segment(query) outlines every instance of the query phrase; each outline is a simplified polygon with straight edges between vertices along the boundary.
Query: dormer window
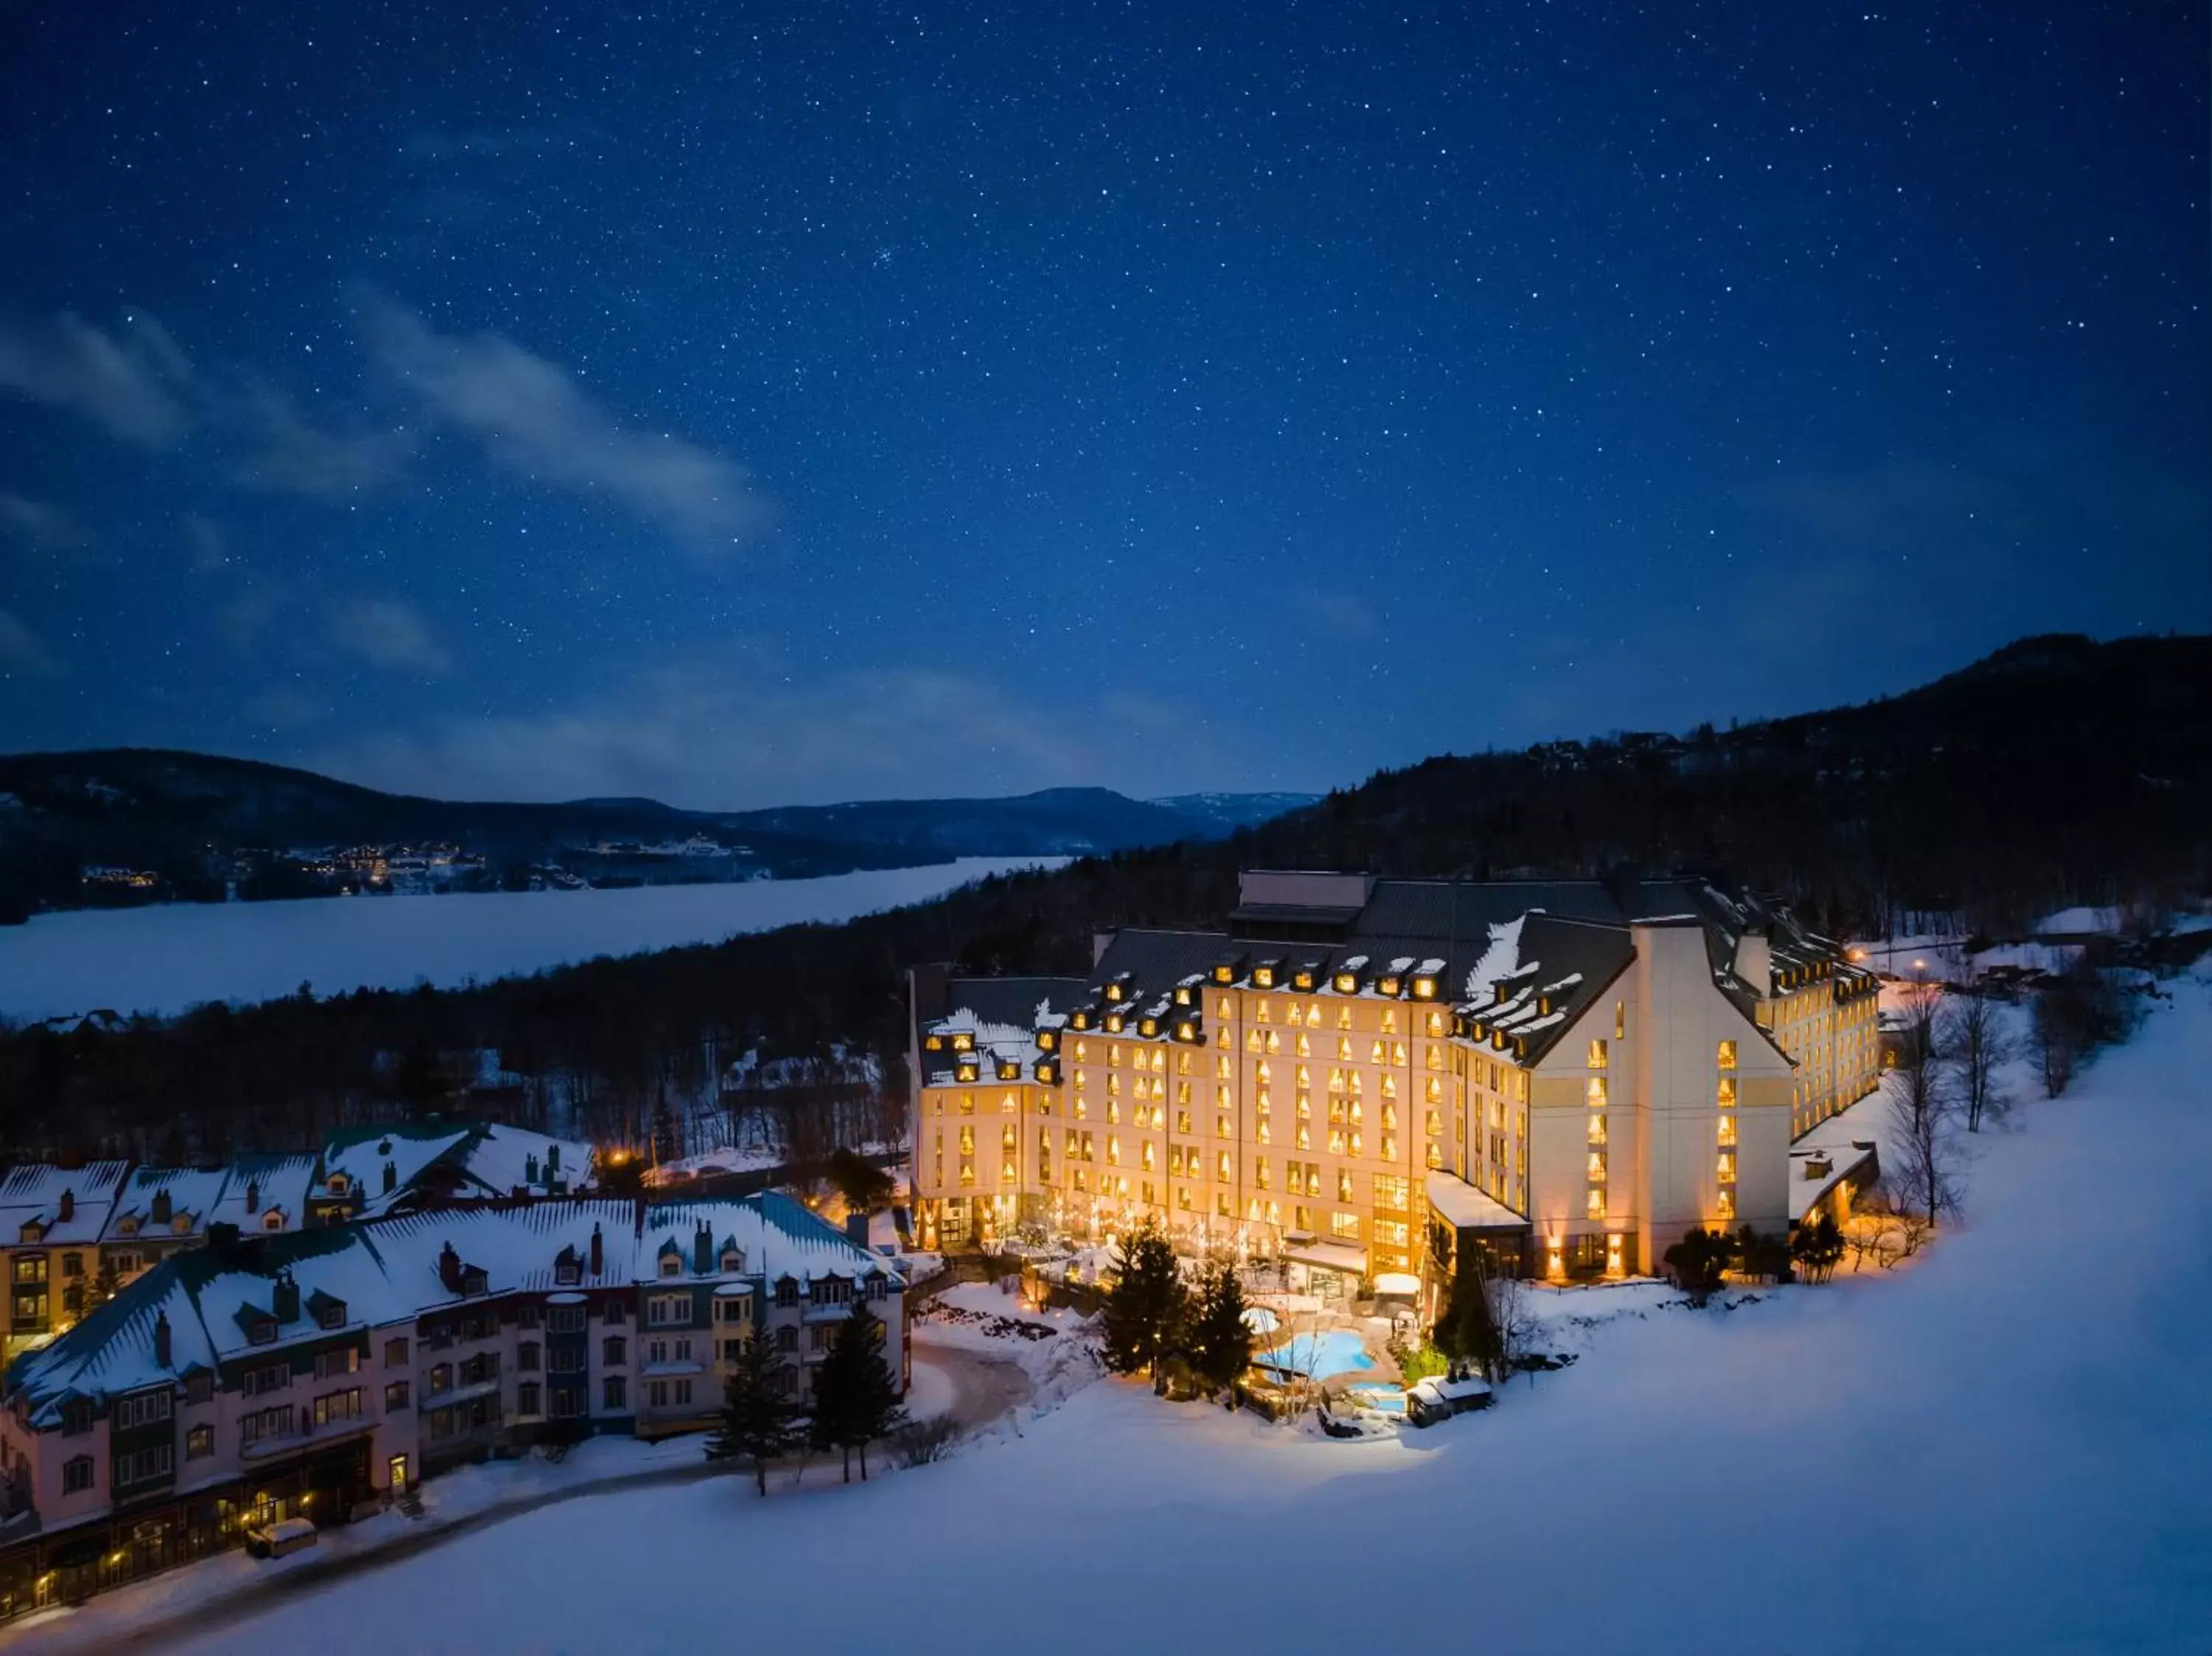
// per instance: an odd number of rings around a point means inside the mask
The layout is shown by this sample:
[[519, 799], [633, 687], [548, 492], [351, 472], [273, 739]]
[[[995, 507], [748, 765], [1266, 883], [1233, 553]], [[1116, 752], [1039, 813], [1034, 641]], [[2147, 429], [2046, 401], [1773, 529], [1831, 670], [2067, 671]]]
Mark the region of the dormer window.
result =
[[1437, 992], [1437, 980], [1432, 977], [1423, 976], [1413, 979], [1413, 995], [1416, 999], [1433, 999]]
[[1344, 994], [1356, 993], [1358, 984], [1356, 974], [1350, 973], [1338, 973], [1334, 980], [1336, 992]]
[[328, 1180], [326, 1187], [329, 1194], [334, 1197], [343, 1197], [348, 1194], [351, 1184], [347, 1175], [342, 1173], [331, 1174]]
[[1048, 1029], [1037, 1032], [1036, 1043], [1042, 1052], [1051, 1052], [1056, 1050], [1057, 1041], [1057, 1031]]
[[1395, 998], [1400, 994], [1400, 980], [1395, 976], [1385, 976], [1379, 980], [1377, 986], [1378, 992], [1383, 996]]
[[462, 1273], [462, 1293], [465, 1297], [481, 1296], [488, 1292], [488, 1274], [482, 1267], [466, 1267]]
[[264, 1213], [262, 1219], [262, 1228], [268, 1232], [280, 1231], [284, 1228], [285, 1216], [281, 1209], [272, 1208]]
[[944, 1049], [944, 1039], [940, 1034], [932, 1034], [925, 1039], [925, 1051], [938, 1052]]
[[720, 1260], [720, 1268], [722, 1274], [730, 1275], [742, 1273], [744, 1264], [744, 1257], [742, 1250], [733, 1247], [722, 1250]]
[[317, 1319], [319, 1325], [326, 1330], [333, 1330], [342, 1327], [345, 1321], [345, 1310], [343, 1303], [335, 1301], [325, 1306], [319, 1311]]
[[119, 1219], [118, 1226], [118, 1233], [125, 1236], [133, 1236], [137, 1234], [140, 1227], [138, 1219], [133, 1215], [125, 1215]]
[[246, 1331], [250, 1343], [255, 1344], [274, 1344], [278, 1335], [278, 1325], [273, 1316], [258, 1315], [248, 1320]]
[[682, 1261], [679, 1254], [672, 1251], [661, 1255], [659, 1261], [659, 1275], [664, 1277], [674, 1277], [682, 1275]]
[[36, 1220], [24, 1222], [21, 1228], [19, 1240], [24, 1243], [37, 1243], [43, 1240], [46, 1228], [42, 1222]]
[[1261, 966], [1254, 969], [1253, 980], [1255, 986], [1263, 989], [1272, 988], [1274, 985], [1275, 973], [1272, 967]]

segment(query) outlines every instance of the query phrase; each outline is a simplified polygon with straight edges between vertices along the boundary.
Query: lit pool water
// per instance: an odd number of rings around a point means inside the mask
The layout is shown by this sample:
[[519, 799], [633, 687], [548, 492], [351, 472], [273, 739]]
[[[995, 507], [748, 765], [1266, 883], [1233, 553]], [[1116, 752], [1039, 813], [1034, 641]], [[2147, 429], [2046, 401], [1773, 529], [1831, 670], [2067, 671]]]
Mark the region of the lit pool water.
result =
[[1382, 1382], [1359, 1382], [1346, 1387], [1347, 1392], [1364, 1405], [1387, 1414], [1404, 1414], [1407, 1408], [1406, 1393], [1401, 1387]]
[[1320, 1379], [1338, 1374], [1372, 1368], [1375, 1365], [1358, 1334], [1340, 1330], [1297, 1336], [1287, 1344], [1267, 1352], [1261, 1361], [1267, 1365], [1309, 1378]]

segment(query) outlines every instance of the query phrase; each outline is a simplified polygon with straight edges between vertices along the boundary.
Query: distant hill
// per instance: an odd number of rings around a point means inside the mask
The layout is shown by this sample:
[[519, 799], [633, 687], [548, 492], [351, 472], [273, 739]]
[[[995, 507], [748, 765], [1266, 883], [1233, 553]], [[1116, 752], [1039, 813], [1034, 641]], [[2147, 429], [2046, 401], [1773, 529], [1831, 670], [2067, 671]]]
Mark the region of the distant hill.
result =
[[2094, 640], [2076, 634], [2024, 639], [1968, 667], [1902, 695], [1822, 712], [1674, 735], [1632, 732], [1509, 752], [1441, 757], [1389, 773], [1257, 828], [1241, 848], [1249, 859], [1289, 865], [1365, 867], [1389, 873], [1592, 872], [1620, 862], [1718, 867], [1809, 906], [1831, 925], [1874, 924], [1899, 907], [1946, 908], [1993, 928], [2015, 927], [2063, 902], [2117, 902], [2163, 890], [2212, 886], [2212, 637], [2190, 636]]
[[[1135, 800], [1106, 789], [1056, 789], [1011, 798], [871, 802], [735, 812], [691, 811], [641, 798], [588, 799], [557, 804], [459, 802], [386, 793], [283, 766], [182, 751], [124, 749], [0, 756], [0, 920], [41, 910], [131, 901], [218, 899], [240, 867], [285, 864], [284, 853], [360, 846], [453, 845], [483, 859], [469, 877], [484, 886], [508, 883], [554, 863], [602, 880], [793, 877], [935, 862], [967, 855], [1083, 855], [1223, 835], [1245, 822], [1312, 796], [1200, 796], [1202, 805]], [[728, 858], [652, 855], [646, 849], [698, 840], [730, 848]], [[260, 874], [269, 895], [305, 895], [296, 869], [289, 883]], [[87, 868], [115, 870], [107, 879], [85, 877]], [[638, 847], [614, 854], [582, 847]]]
[[[1919, 908], [1951, 910], [1999, 932], [2075, 904], [2100, 906], [2212, 890], [2212, 639], [2030, 639], [1911, 693], [1822, 713], [1678, 734], [1634, 733], [1439, 759], [1389, 773], [1232, 836], [1080, 858], [1065, 868], [991, 878], [927, 903], [831, 925], [803, 925], [443, 992], [371, 992], [322, 1003], [297, 998], [118, 1030], [0, 1032], [0, 1151], [78, 1152], [167, 1143], [283, 1149], [312, 1145], [332, 1121], [389, 1119], [420, 1105], [395, 1092], [398, 1054], [498, 1049], [505, 1068], [581, 1100], [590, 1137], [635, 1143], [663, 1118], [672, 1089], [708, 1088], [704, 1055], [752, 1047], [803, 1057], [839, 1046], [871, 1054], [893, 1076], [904, 1041], [901, 968], [924, 961], [1015, 975], [1087, 973], [1095, 931], [1122, 925], [1218, 926], [1235, 901], [1239, 866], [1345, 867], [1413, 876], [1593, 873], [1622, 864], [1722, 870], [1791, 901], [1814, 925], [1850, 936]], [[973, 805], [923, 802], [858, 810], [833, 832], [960, 834]], [[1081, 819], [1078, 798], [986, 804], [1023, 807], [1040, 834]], [[744, 832], [823, 831], [820, 816], [768, 812]], [[1115, 822], [1157, 824], [1150, 809], [1189, 813], [1189, 803], [1117, 800]], [[594, 802], [554, 810], [658, 810], [641, 802]]]

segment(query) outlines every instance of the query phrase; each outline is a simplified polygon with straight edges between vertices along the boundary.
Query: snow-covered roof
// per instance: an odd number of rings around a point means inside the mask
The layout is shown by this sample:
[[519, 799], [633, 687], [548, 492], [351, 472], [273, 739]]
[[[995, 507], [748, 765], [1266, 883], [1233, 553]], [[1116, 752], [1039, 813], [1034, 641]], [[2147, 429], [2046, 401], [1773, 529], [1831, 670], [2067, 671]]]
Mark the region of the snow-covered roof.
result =
[[335, 1177], [343, 1174], [349, 1190], [362, 1197], [362, 1213], [372, 1216], [383, 1212], [410, 1189], [426, 1168], [469, 1140], [475, 1129], [466, 1125], [430, 1123], [346, 1130], [332, 1135], [325, 1145], [322, 1160], [325, 1189]]
[[[515, 1207], [459, 1206], [181, 1252], [165, 1259], [49, 1344], [20, 1356], [7, 1374], [8, 1398], [29, 1407], [35, 1425], [52, 1424], [67, 1397], [110, 1397], [230, 1360], [348, 1331], [406, 1323], [425, 1313], [462, 1302], [441, 1274], [440, 1259], [449, 1246], [465, 1270], [483, 1273], [485, 1295], [636, 1287], [661, 1281], [657, 1264], [663, 1248], [674, 1247], [692, 1282], [690, 1241], [703, 1221], [713, 1236], [713, 1279], [898, 1276], [896, 1268], [789, 1197], [767, 1192], [741, 1198], [640, 1207], [625, 1200], [550, 1200]], [[254, 1342], [252, 1327], [275, 1316], [283, 1282], [297, 1290], [300, 1313], [280, 1323], [275, 1341]], [[166, 1316], [170, 1330], [170, 1362], [156, 1362], [156, 1322]], [[315, 1307], [340, 1303], [343, 1319], [327, 1328], [315, 1319]], [[721, 1254], [732, 1243], [744, 1256], [741, 1271], [722, 1272]], [[588, 1268], [594, 1232], [599, 1239], [601, 1270]]]
[[1425, 1192], [1431, 1207], [1457, 1229], [1526, 1228], [1528, 1220], [1479, 1189], [1447, 1172], [1433, 1171], [1425, 1175]]
[[39, 1241], [51, 1246], [96, 1243], [106, 1224], [130, 1163], [124, 1160], [94, 1162], [70, 1170], [38, 1163], [15, 1167], [0, 1183], [0, 1246], [17, 1246], [27, 1225], [40, 1228]]
[[559, 1139], [540, 1132], [502, 1125], [487, 1125], [459, 1151], [459, 1166], [465, 1179], [492, 1195], [507, 1196], [519, 1187], [538, 1196], [580, 1192], [593, 1187], [592, 1146], [582, 1142]]
[[[690, 1276], [693, 1240], [703, 1222], [712, 1239], [709, 1276], [721, 1277], [720, 1259], [725, 1250], [734, 1246], [744, 1261], [738, 1274], [776, 1279], [787, 1276], [804, 1280], [824, 1277], [860, 1277], [872, 1271], [896, 1275], [892, 1264], [848, 1238], [843, 1231], [787, 1195], [769, 1192], [742, 1198], [659, 1204], [646, 1208], [638, 1240], [640, 1265], [657, 1260], [662, 1249], [672, 1246], [685, 1261], [684, 1276]], [[641, 1270], [641, 1281], [660, 1280], [653, 1269]]]
[[[206, 1225], [211, 1222], [230, 1176], [230, 1169], [191, 1170], [140, 1167], [131, 1174], [113, 1208], [103, 1239], [110, 1242], [138, 1239], [192, 1239], [204, 1235]], [[160, 1198], [166, 1197], [166, 1217]]]
[[309, 1155], [251, 1155], [240, 1156], [232, 1163], [226, 1183], [211, 1214], [210, 1222], [234, 1224], [243, 1233], [262, 1234], [301, 1229], [305, 1222], [307, 1202], [315, 1177], [316, 1158]]

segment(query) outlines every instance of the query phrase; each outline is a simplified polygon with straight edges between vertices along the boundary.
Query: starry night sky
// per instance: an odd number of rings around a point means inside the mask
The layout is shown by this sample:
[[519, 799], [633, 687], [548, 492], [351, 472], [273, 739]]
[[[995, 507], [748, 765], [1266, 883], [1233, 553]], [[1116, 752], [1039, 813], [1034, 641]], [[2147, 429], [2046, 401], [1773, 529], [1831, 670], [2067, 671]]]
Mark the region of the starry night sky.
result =
[[2207, 351], [2206, 21], [2198, 4], [1614, 5], [1094, 5], [59, 3], [0, 3], [0, 748], [171, 743], [307, 764], [377, 785], [478, 798], [646, 793], [703, 807], [1103, 783], [1135, 792], [1337, 785], [1434, 752], [1798, 710], [1905, 688], [2026, 632], [2212, 627], [2212, 351]]

